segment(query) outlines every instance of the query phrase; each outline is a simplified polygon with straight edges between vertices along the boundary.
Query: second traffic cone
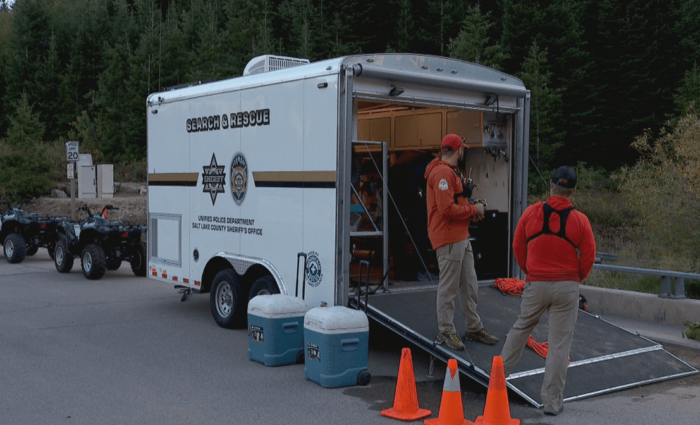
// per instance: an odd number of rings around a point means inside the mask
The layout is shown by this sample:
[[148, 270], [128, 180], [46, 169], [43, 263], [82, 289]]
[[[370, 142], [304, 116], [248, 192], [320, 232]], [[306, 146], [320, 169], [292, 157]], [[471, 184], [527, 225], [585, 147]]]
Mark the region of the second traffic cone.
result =
[[410, 349], [403, 347], [400, 363], [395, 395], [394, 404], [392, 408], [381, 411], [381, 415], [401, 420], [409, 421], [413, 421], [424, 418], [430, 415], [432, 411], [419, 408], [416, 385], [411, 353]]
[[474, 425], [474, 423], [464, 419], [464, 415], [457, 363], [455, 359], [448, 360], [448, 368], [445, 379], [439, 414], [438, 418], [423, 421], [425, 425]]
[[491, 371], [484, 415], [477, 417], [475, 424], [480, 425], [520, 425], [520, 420], [511, 418], [510, 413], [503, 362], [502, 356], [494, 356]]

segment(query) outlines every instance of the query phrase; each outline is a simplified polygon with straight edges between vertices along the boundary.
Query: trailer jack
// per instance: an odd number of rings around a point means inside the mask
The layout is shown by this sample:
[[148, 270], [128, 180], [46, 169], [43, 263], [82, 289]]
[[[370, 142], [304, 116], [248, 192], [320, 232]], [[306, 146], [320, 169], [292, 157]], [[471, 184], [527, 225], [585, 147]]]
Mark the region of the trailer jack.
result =
[[179, 289], [178, 293], [182, 293], [181, 302], [184, 302], [187, 298], [188, 295], [192, 293], [192, 289], [188, 287], [177, 285], [179, 286], [175, 286], [176, 289]]

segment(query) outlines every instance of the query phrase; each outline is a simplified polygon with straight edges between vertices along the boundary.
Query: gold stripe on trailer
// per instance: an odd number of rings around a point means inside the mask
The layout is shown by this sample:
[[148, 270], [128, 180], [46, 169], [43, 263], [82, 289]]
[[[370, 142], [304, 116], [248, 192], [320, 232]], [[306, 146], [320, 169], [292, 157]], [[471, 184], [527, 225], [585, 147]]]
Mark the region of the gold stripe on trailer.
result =
[[256, 187], [278, 187], [301, 188], [335, 188], [336, 180], [336, 171], [270, 171], [268, 172], [253, 172], [253, 178]]
[[199, 177], [199, 173], [152, 173], [148, 175], [148, 186], [179, 186], [196, 187]]

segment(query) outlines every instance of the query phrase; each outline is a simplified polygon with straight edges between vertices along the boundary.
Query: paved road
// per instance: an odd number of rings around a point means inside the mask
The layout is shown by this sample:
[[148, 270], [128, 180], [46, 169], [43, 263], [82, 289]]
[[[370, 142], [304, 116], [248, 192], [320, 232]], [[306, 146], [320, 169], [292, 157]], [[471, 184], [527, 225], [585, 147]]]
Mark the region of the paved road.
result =
[[[208, 295], [193, 295], [183, 304], [172, 286], [133, 276], [127, 264], [98, 281], [89, 281], [81, 275], [78, 260], [71, 274], [57, 274], [45, 250], [15, 266], [0, 258], [0, 424], [249, 424], [393, 424], [398, 422], [379, 416], [379, 410], [391, 407], [402, 341], [378, 327], [371, 327], [369, 368], [374, 377], [370, 386], [328, 390], [304, 379], [303, 365], [269, 368], [247, 360], [247, 335], [245, 330], [224, 330], [215, 325], [209, 311]], [[651, 385], [565, 405], [566, 413], [556, 418], [545, 417], [516, 396], [511, 396], [511, 415], [526, 424], [650, 424], [666, 423], [698, 425], [700, 414], [700, 377], [695, 377]], [[445, 364], [436, 365], [435, 380], [426, 379], [428, 356], [413, 350], [420, 404], [438, 414]], [[472, 420], [483, 412], [486, 390], [461, 377], [466, 419]], [[700, 367], [700, 352], [672, 347], [673, 352]]]

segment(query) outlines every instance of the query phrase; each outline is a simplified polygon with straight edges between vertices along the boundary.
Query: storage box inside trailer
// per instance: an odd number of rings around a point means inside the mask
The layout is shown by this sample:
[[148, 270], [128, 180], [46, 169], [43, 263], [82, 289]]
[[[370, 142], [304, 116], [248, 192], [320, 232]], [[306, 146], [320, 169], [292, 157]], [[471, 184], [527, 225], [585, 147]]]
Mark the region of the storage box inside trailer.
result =
[[[449, 107], [410, 105], [377, 101], [355, 100], [357, 142], [353, 148], [352, 169], [352, 182], [355, 192], [352, 197], [350, 229], [357, 232], [381, 230], [382, 216], [386, 211], [388, 215], [390, 269], [388, 277], [390, 283], [423, 281], [436, 284], [438, 272], [436, 258], [428, 237], [425, 168], [439, 154], [441, 141], [446, 134], [455, 133], [463, 138], [469, 147], [458, 165], [465, 178], [470, 176], [476, 185], [471, 198], [487, 201], [485, 220], [470, 225], [469, 231], [474, 254], [477, 275], [480, 280], [507, 276], [509, 268], [510, 230], [509, 224], [513, 134], [512, 115]], [[370, 281], [374, 284], [382, 281], [382, 250], [380, 238], [351, 237], [352, 260], [351, 281], [358, 281], [359, 261], [370, 261]], [[382, 191], [386, 190], [382, 177], [382, 150], [379, 144], [364, 144], [363, 142], [387, 142], [388, 160], [388, 205], [382, 205]]]

